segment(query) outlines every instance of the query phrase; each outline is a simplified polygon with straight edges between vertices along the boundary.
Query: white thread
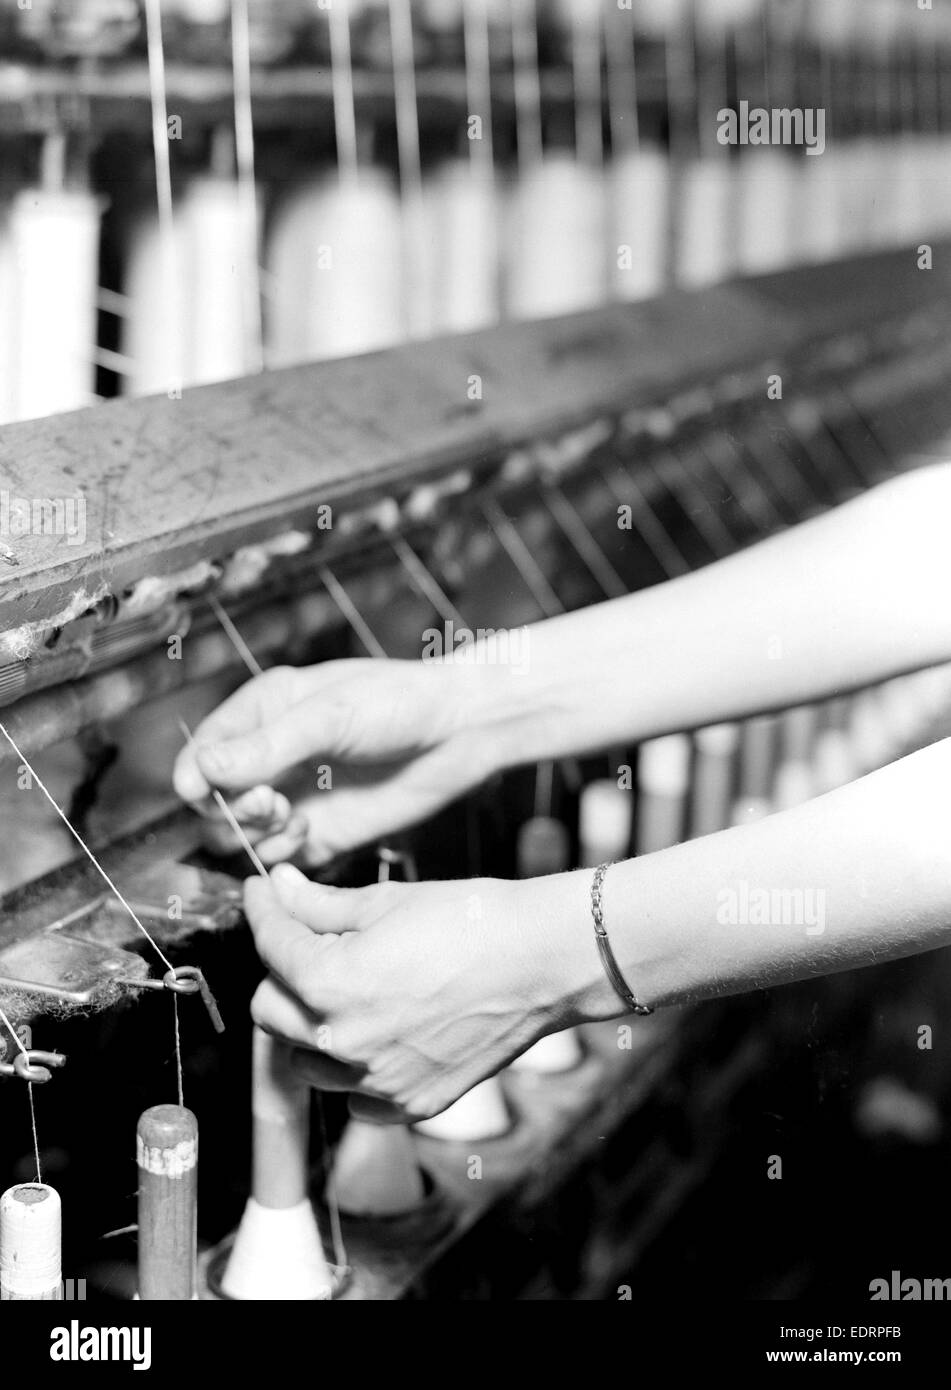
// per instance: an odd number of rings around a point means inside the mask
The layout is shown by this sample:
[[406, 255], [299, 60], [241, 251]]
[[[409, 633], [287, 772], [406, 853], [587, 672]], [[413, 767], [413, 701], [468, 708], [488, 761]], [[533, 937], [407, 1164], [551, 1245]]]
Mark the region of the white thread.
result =
[[215, 595], [209, 593], [207, 600], [216, 617], [235, 647], [252, 676], [256, 677], [263, 674], [263, 670], [242, 636], [225, 610]]
[[175, 242], [166, 92], [164, 51], [161, 18], [161, 0], [145, 0], [147, 35], [147, 48], [159, 229], [165, 282], [173, 332], [173, 343], [169, 387], [179, 386], [182, 373], [182, 330], [183, 320], [177, 246]]
[[386, 659], [387, 653], [370, 629], [342, 586], [328, 567], [322, 566], [319, 571], [321, 579], [339, 610], [363, 644], [370, 656], [379, 659]]
[[[31, 1119], [31, 1126], [34, 1148], [36, 1179], [38, 1183], [42, 1182], [40, 1158], [32, 1082], [28, 1082], [28, 1095]], [[17, 1047], [23, 1056], [29, 1058], [29, 1053], [3, 1009], [0, 1007], [0, 1019], [8, 1029]]]
[[482, 165], [490, 179], [494, 178], [493, 136], [491, 98], [491, 71], [489, 30], [486, 0], [462, 0], [467, 101], [469, 114], [482, 114], [482, 131], [480, 140], [469, 140], [469, 152], [473, 167]]
[[348, 0], [335, 0], [329, 10], [329, 27], [332, 86], [338, 173], [341, 181], [354, 181], [358, 173], [358, 156], [349, 21]]
[[137, 1165], [143, 1170], [153, 1175], [176, 1179], [180, 1179], [197, 1166], [197, 1139], [186, 1139], [171, 1147], [151, 1146], [145, 1144], [137, 1133], [136, 1142]]
[[238, 195], [247, 262], [243, 286], [245, 294], [245, 364], [249, 372], [261, 371], [264, 367], [260, 277], [257, 238], [258, 220], [251, 82], [251, 58], [247, 0], [232, 0], [232, 64], [233, 74]]
[[175, 969], [172, 964], [109, 876], [69, 820], [7, 730], [4, 724], [0, 721], [0, 730], [49, 803], [110, 889], [127, 912], [139, 930], [153, 948], [168, 970]]
[[513, 49], [518, 162], [523, 176], [526, 170], [541, 160], [543, 146], [541, 108], [541, 90], [537, 35], [537, 18], [534, 0], [518, 0], [513, 6], [511, 16]]
[[[212, 796], [252, 863], [258, 874], [268, 882], [269, 874], [250, 842], [247, 836], [221, 792], [216, 788], [212, 788]], [[183, 719], [179, 719], [178, 723], [192, 750], [197, 754], [198, 746], [191, 731]]]

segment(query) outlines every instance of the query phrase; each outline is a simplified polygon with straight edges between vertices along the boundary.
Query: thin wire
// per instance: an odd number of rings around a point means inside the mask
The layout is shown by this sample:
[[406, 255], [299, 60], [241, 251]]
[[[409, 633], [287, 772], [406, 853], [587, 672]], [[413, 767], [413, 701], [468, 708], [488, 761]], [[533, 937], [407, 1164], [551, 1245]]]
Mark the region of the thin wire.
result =
[[394, 88], [400, 198], [403, 221], [402, 247], [403, 265], [403, 313], [405, 330], [409, 336], [417, 336], [417, 309], [411, 298], [421, 269], [420, 260], [426, 249], [425, 213], [414, 59], [411, 0], [389, 0], [389, 12]]
[[256, 677], [263, 674], [263, 670], [241, 634], [215, 595], [209, 593], [206, 598], [216, 617], [235, 647], [252, 676]]
[[327, 566], [321, 566], [319, 572], [321, 579], [339, 610], [363, 644], [370, 656], [380, 659], [386, 659], [387, 653], [366, 623], [339, 581]]
[[465, 626], [464, 620], [432, 574], [402, 536], [395, 536], [391, 538], [392, 548], [420, 594], [430, 602], [444, 621], [451, 622], [460, 628]]
[[543, 151], [543, 139], [541, 105], [541, 89], [535, 0], [514, 0], [511, 11], [514, 91], [518, 163], [522, 174], [534, 164], [540, 162]]
[[598, 168], [603, 162], [602, 108], [601, 93], [601, 38], [600, 9], [576, 4], [572, 11], [571, 52], [572, 76], [574, 91], [575, 150], [579, 159]]
[[248, 17], [248, 0], [232, 0], [231, 19], [235, 133], [235, 141], [239, 210], [245, 243], [246, 266], [242, 281], [245, 315], [245, 366], [249, 373], [263, 370], [263, 338], [258, 247], [258, 212], [255, 176], [255, 146], [252, 103], [251, 68], [251, 50]]
[[463, 14], [467, 109], [470, 116], [478, 113], [482, 121], [482, 139], [470, 141], [470, 157], [474, 167], [480, 167], [490, 179], [494, 178], [493, 135], [491, 93], [491, 68], [488, 18], [486, 0], [463, 0]]
[[[32, 1082], [28, 1082], [28, 1095], [35, 1162], [36, 1180], [38, 1184], [42, 1182], [41, 1166]], [[0, 1007], [0, 1019], [8, 1029], [16, 1046], [23, 1056], [29, 1057], [29, 1053], [4, 1010]]]
[[[268, 882], [269, 874], [250, 842], [247, 836], [221, 792], [216, 788], [212, 788], [212, 796], [252, 863], [257, 873]], [[197, 753], [198, 746], [190, 729], [183, 719], [179, 718], [178, 723], [192, 751]]]
[[170, 363], [172, 380], [171, 385], [178, 385], [181, 372], [181, 335], [183, 323], [181, 285], [175, 239], [169, 142], [164, 50], [161, 19], [161, 0], [145, 0], [148, 65], [160, 241], [169, 306], [173, 321], [174, 336], [173, 359]]
[[317, 1112], [321, 1141], [321, 1148], [325, 1178], [325, 1187], [335, 1261], [339, 1269], [347, 1268], [348, 1260], [342, 1229], [339, 1202], [337, 1197], [334, 1167], [331, 1161], [332, 1150], [329, 1142], [325, 1110], [322, 1093], [318, 1088], [315, 1092], [315, 1108]]
[[338, 174], [342, 182], [354, 182], [358, 176], [359, 168], [348, 0], [334, 0], [329, 9], [329, 26], [331, 74]]
[[406, 195], [415, 199], [422, 194], [420, 144], [415, 76], [411, 0], [389, 0], [389, 14], [390, 20], [398, 153], [401, 185]]
[[[635, 40], [630, 12], [616, 7], [608, 11], [614, 18], [606, 22], [607, 102], [612, 137], [611, 142], [612, 152], [616, 157], [624, 147], [636, 153], [640, 147], [640, 132]], [[624, 124], [628, 117], [630, 121], [629, 129]]]
[[183, 1071], [182, 1056], [180, 1023], [177, 994], [173, 990], [172, 994], [175, 1048], [177, 1089], [178, 1101], [179, 1106], [184, 1107]]

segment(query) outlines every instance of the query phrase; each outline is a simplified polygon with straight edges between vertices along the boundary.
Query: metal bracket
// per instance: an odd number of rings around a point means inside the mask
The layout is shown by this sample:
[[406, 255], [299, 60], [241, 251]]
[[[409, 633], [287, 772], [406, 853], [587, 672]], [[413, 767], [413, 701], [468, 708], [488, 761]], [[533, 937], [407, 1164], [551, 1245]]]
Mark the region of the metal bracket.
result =
[[52, 999], [79, 1008], [95, 1007], [114, 987], [119, 979], [135, 981], [148, 975], [148, 962], [131, 952], [72, 937], [60, 931], [47, 931], [20, 940], [0, 952], [0, 992], [13, 992]]

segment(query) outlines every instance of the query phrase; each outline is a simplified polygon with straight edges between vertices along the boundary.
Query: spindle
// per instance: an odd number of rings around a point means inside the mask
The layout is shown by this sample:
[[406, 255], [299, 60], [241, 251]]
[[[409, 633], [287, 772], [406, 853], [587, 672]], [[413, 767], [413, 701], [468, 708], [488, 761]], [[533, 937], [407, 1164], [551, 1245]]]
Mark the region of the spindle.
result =
[[252, 1042], [252, 1079], [253, 1161], [251, 1191], [222, 1279], [222, 1290], [230, 1298], [243, 1300], [286, 1301], [328, 1300], [333, 1296], [333, 1275], [324, 1251], [309, 1193], [309, 1090], [291, 1069], [288, 1046], [255, 1027]]
[[37, 1182], [20, 1184], [6, 1190], [0, 1198], [0, 1301], [56, 1301], [62, 1298], [61, 1232], [61, 1203], [58, 1191], [46, 1184]]
[[196, 1298], [198, 1126], [194, 1114], [180, 1105], [158, 1105], [144, 1111], [137, 1125], [136, 1143], [139, 1187], [138, 1204], [139, 1255], [138, 1262], [138, 1297], [145, 1301], [186, 1301]]

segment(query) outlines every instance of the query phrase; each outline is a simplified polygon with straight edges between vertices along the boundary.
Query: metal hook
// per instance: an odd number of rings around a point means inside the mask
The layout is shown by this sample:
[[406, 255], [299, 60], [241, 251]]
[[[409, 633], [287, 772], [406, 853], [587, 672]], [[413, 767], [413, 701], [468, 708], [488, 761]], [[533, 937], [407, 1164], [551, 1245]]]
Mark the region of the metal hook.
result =
[[186, 995], [198, 992], [205, 1007], [215, 1031], [219, 1034], [225, 1032], [225, 1026], [213, 994], [203, 973], [199, 967], [185, 965], [177, 967], [167, 972], [163, 979], [165, 987], [175, 993]]
[[10, 1063], [0, 1063], [0, 1077], [10, 1077], [15, 1076], [31, 1084], [44, 1084], [52, 1078], [49, 1068], [60, 1069], [67, 1060], [65, 1055], [38, 1049], [29, 1048], [24, 1051], [18, 1051]]
[[178, 996], [187, 996], [200, 995], [216, 1032], [221, 1033], [225, 1031], [225, 1026], [213, 994], [200, 968], [185, 965], [172, 968], [162, 978], [150, 977], [134, 980], [120, 980], [116, 982], [134, 988], [168, 991]]

